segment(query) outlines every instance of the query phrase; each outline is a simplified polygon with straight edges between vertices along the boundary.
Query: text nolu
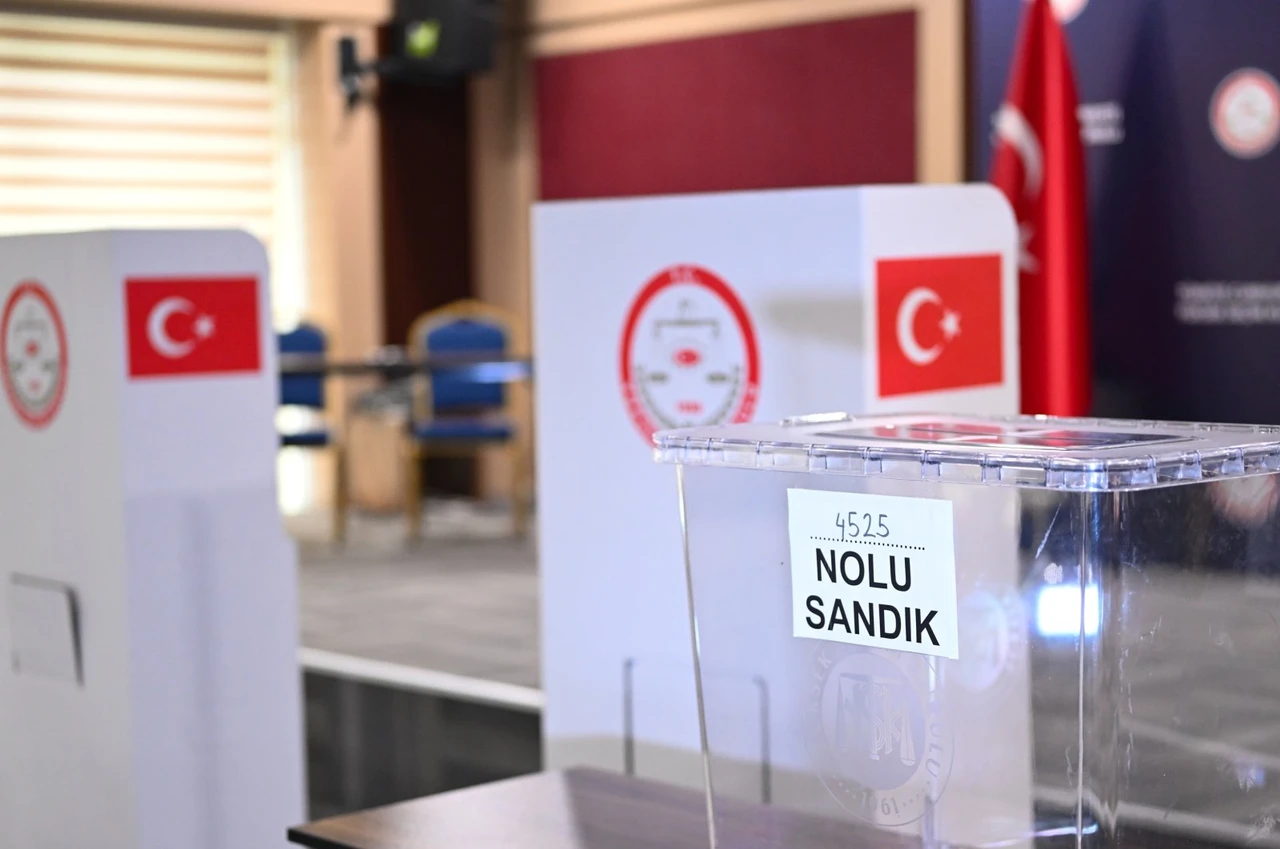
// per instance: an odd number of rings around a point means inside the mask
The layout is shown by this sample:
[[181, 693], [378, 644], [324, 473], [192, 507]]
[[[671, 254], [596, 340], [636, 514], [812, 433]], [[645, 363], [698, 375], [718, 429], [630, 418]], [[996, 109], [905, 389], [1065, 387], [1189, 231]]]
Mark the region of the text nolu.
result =
[[[923, 644], [927, 639], [934, 647], [939, 645], [932, 622], [939, 611], [889, 603], [851, 599], [847, 602], [837, 596], [828, 603], [821, 595], [810, 595], [806, 600], [806, 624], [815, 630], [834, 631]], [[838, 554], [834, 549], [824, 550], [817, 548], [816, 553], [817, 581], [823, 583], [906, 592], [912, 587], [911, 561], [909, 556], [887, 555], [887, 564], [883, 558], [877, 563], [875, 554], [846, 551]], [[877, 566], [882, 569], [878, 581]]]

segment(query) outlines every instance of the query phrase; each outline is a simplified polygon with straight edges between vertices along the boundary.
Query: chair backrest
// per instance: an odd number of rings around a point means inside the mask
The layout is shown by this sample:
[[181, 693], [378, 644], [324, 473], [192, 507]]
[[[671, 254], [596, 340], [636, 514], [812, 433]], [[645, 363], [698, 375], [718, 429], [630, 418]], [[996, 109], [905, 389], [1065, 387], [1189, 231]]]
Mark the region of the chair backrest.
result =
[[[410, 344], [425, 353], [428, 357], [453, 354], [507, 354], [510, 348], [510, 330], [503, 318], [496, 315], [495, 309], [474, 301], [461, 301], [425, 314], [414, 323]], [[460, 374], [444, 371], [431, 375], [431, 400], [434, 413], [502, 407], [506, 401], [503, 384], [478, 382]]]
[[[298, 406], [320, 409], [325, 407], [324, 379], [323, 375], [282, 375], [280, 383], [280, 404], [287, 406]], [[324, 355], [328, 346], [325, 333], [314, 325], [304, 323], [287, 333], [277, 335], [279, 353]]]

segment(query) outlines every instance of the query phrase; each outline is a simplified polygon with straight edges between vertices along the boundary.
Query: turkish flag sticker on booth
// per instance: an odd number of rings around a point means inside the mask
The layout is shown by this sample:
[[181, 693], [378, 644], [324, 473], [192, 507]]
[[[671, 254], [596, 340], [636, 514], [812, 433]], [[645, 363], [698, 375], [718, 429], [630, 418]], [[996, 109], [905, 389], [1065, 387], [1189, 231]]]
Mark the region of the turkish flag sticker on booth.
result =
[[876, 266], [878, 313], [879, 396], [884, 397], [996, 384], [1003, 380], [1001, 258], [996, 254], [878, 260]]
[[258, 371], [261, 366], [258, 301], [258, 280], [253, 277], [228, 277], [224, 278], [130, 278], [126, 282], [129, 376], [133, 378], [184, 375], [229, 374]]

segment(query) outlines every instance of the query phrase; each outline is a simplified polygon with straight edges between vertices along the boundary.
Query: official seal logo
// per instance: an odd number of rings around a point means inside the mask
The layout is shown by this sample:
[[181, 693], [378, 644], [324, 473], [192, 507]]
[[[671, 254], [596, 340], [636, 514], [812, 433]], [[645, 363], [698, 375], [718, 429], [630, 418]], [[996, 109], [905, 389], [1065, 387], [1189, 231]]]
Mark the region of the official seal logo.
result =
[[1211, 98], [1210, 115], [1211, 128], [1220, 145], [1229, 153], [1241, 159], [1251, 159], [1259, 157], [1270, 151], [1280, 139], [1280, 85], [1270, 74], [1257, 68], [1242, 68], [1230, 74], [1219, 83]]
[[745, 306], [725, 281], [708, 269], [693, 265], [675, 265], [662, 270], [647, 282], [631, 304], [622, 333], [620, 357], [621, 384], [628, 413], [646, 440], [659, 429], [748, 421], [754, 412], [759, 391], [760, 365], [754, 328]]
[[838, 803], [857, 817], [879, 825], [900, 826], [919, 820], [933, 807], [945, 789], [953, 763], [953, 731], [948, 717], [931, 685], [937, 678], [930, 658], [892, 654], [881, 651], [823, 643], [815, 653], [810, 666], [806, 726], [810, 756], [818, 776]]
[[67, 339], [59, 311], [53, 298], [46, 288], [38, 282], [28, 281], [17, 285], [9, 295], [0, 318], [0, 365], [6, 394], [14, 411], [27, 426], [38, 429], [47, 426], [56, 416], [65, 391], [67, 371]]
[[959, 626], [960, 658], [956, 668], [956, 677], [961, 688], [994, 704], [1016, 693], [1021, 679], [1013, 673], [1024, 654], [1027, 640], [1025, 610], [1019, 595], [1006, 588], [988, 589], [979, 585], [970, 590], [960, 602]]

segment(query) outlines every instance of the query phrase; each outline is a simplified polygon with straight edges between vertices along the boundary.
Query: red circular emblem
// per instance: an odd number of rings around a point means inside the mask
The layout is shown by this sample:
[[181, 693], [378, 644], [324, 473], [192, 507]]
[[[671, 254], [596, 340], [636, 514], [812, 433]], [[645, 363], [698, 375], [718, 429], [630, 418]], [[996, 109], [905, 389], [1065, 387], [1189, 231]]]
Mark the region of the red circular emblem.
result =
[[1238, 158], [1249, 159], [1259, 157], [1272, 149], [1280, 138], [1280, 84], [1269, 74], [1257, 68], [1242, 68], [1229, 75], [1220, 82], [1211, 99], [1210, 118], [1214, 135], [1225, 150]]
[[661, 271], [646, 283], [633, 301], [625, 321], [620, 350], [621, 382], [628, 413], [646, 440], [661, 429], [748, 421], [754, 413], [759, 391], [760, 365], [755, 333], [748, 312], [735, 292], [717, 274], [696, 265], [674, 265]]
[[12, 407], [22, 421], [32, 428], [44, 428], [56, 417], [65, 392], [68, 361], [66, 335], [59, 311], [50, 293], [38, 282], [28, 281], [19, 284], [10, 294], [0, 318], [0, 356], [5, 392]]

